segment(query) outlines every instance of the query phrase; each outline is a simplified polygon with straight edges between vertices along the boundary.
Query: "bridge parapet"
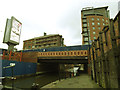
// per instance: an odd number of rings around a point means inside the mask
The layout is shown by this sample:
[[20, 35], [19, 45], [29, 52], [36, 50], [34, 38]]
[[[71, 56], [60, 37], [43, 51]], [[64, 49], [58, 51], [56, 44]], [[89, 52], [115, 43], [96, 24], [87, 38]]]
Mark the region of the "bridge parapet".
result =
[[60, 51], [46, 52], [38, 52], [38, 55], [36, 56], [40, 57], [44, 57], [44, 56], [48, 57], [52, 56], [56, 57], [61, 56], [88, 56], [88, 51], [86, 50], [78, 50], [74, 51]]

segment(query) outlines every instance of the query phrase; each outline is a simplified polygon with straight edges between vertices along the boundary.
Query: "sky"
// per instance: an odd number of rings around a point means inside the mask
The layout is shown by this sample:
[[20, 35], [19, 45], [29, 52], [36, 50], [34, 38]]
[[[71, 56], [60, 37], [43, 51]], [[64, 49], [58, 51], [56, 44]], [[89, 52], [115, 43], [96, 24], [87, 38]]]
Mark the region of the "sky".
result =
[[15, 46], [18, 50], [24, 49], [23, 48], [23, 41], [29, 39], [36, 37], [43, 36], [45, 31], [48, 34], [46, 35], [53, 34], [58, 34], [62, 35], [64, 39], [64, 43], [66, 46], [81, 45], [82, 43], [82, 38], [81, 31], [82, 33], [81, 22], [81, 12], [82, 8], [89, 7], [95, 7], [93, 8], [108, 6], [108, 10], [110, 10], [110, 18], [113, 18], [117, 15], [118, 11], [118, 2], [119, 0], [77, 0], [0, 0], [0, 48], [4, 48], [6, 49], [8, 48], [7, 44], [3, 44], [3, 40], [6, 22], [7, 17], [8, 18], [10, 19], [12, 15], [13, 16], [19, 20], [21, 23], [22, 21], [22, 27], [20, 41], [19, 45]]

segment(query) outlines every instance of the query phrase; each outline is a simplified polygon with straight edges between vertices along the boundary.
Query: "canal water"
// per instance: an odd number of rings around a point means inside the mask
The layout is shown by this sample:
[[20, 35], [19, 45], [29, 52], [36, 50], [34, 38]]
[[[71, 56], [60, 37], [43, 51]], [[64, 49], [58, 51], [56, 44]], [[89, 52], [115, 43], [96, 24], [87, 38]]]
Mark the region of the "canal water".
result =
[[[35, 83], [39, 84], [39, 88], [40, 88], [46, 85], [59, 79], [59, 74], [54, 72], [55, 73], [48, 73], [36, 76], [27, 77], [23, 78], [19, 78], [15, 80], [14, 81], [14, 85], [13, 85], [15, 88], [22, 89], [26, 88], [27, 89], [32, 87], [33, 83]], [[12, 87], [13, 81], [12, 83], [12, 79], [11, 81], [5, 81], [4, 85], [10, 87]]]

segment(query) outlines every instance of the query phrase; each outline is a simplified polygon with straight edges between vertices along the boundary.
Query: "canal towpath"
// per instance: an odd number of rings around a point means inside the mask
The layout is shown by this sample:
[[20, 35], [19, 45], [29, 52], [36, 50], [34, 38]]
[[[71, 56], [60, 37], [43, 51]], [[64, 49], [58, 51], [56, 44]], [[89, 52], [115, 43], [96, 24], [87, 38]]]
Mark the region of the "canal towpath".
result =
[[42, 87], [41, 89], [46, 88], [101, 88], [99, 85], [92, 80], [91, 79], [89, 75], [87, 74], [82, 74], [79, 76], [74, 77], [63, 79], [59, 80], [61, 81], [58, 80], [49, 84]]

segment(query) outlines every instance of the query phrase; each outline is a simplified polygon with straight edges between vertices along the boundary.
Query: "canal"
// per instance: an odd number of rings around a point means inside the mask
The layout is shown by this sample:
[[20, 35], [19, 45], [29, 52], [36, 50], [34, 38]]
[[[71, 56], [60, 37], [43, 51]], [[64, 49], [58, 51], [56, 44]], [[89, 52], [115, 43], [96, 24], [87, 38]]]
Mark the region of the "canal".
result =
[[[14, 87], [20, 89], [26, 89], [24, 88], [28, 89], [29, 87], [29, 90], [32, 86], [34, 82], [35, 83], [39, 84], [39, 88], [43, 87], [43, 86], [55, 81], [59, 79], [59, 74], [55, 72], [51, 73], [48, 73], [40, 75], [27, 77], [21, 78], [17, 78], [19, 79], [14, 80]], [[5, 81], [4, 84], [4, 86], [11, 87], [12, 87], [13, 81], [11, 80], [7, 81]]]
[[[13, 87], [21, 90], [22, 88], [22, 90], [27, 89], [33, 88], [32, 87], [32, 86], [34, 83], [39, 85], [38, 86], [39, 89], [44, 86], [48, 84], [57, 80], [70, 77], [74, 76], [75, 75], [75, 76], [78, 74], [74, 75], [76, 74], [74, 73], [78, 70], [74, 71], [73, 69], [70, 69], [71, 65], [66, 65], [68, 66], [68, 70], [67, 69], [65, 69], [66, 70], [68, 71], [63, 71], [65, 70], [63, 69], [65, 68], [60, 68], [60, 70], [61, 71], [57, 72], [46, 73], [34, 76], [24, 77], [18, 78], [13, 81], [14, 80], [4, 80], [3, 85], [3, 86], [7, 87], [6, 86], [10, 88], [12, 88]], [[77, 66], [77, 69], [78, 69], [79, 66]], [[69, 71], [69, 70], [72, 70], [73, 71]], [[74, 68], [76, 69], [75, 66]]]

